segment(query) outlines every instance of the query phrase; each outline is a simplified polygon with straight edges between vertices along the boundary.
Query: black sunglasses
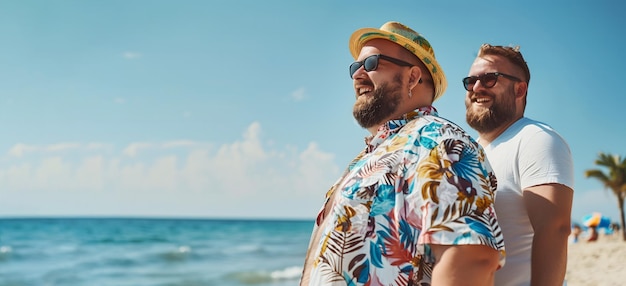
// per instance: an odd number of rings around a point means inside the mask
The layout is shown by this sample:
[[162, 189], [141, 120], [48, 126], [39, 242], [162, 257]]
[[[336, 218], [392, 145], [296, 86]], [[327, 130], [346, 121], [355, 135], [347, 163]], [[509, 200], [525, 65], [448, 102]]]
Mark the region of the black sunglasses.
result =
[[497, 82], [498, 76], [502, 76], [511, 80], [520, 82], [522, 80], [514, 76], [498, 72], [494, 72], [492, 73], [486, 73], [482, 75], [478, 76], [472, 76], [463, 78], [462, 80], [464, 87], [467, 91], [472, 91], [474, 86], [479, 79], [482, 86], [486, 88], [490, 88], [494, 86]]
[[395, 58], [380, 54], [376, 54], [378, 55], [373, 55], [366, 58], [362, 61], [357, 61], [353, 63], [349, 66], [350, 77], [353, 78], [354, 73], [363, 65], [365, 71], [368, 72], [376, 70], [378, 66], [379, 58], [390, 62], [400, 66], [413, 66], [413, 64]]

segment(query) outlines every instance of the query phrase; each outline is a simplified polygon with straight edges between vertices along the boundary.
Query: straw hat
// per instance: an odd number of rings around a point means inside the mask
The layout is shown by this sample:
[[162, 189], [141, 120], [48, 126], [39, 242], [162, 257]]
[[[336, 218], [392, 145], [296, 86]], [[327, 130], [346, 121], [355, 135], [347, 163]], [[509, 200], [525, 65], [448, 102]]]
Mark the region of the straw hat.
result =
[[444, 73], [435, 58], [434, 51], [428, 41], [418, 33], [406, 26], [398, 22], [386, 22], [380, 29], [372, 28], [363, 28], [354, 32], [350, 38], [349, 47], [351, 53], [354, 59], [357, 59], [362, 48], [366, 42], [376, 38], [385, 39], [396, 43], [405, 48], [417, 56], [429, 70], [434, 82], [434, 89], [435, 91], [434, 100], [437, 100], [444, 92], [447, 86], [447, 81]]

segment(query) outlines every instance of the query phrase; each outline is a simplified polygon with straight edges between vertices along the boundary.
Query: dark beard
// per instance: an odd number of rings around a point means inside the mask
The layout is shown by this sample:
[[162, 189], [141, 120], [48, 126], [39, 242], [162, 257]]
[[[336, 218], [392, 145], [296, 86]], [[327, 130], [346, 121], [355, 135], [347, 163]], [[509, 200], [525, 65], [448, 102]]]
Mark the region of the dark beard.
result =
[[394, 77], [392, 82], [387, 82], [382, 84], [372, 92], [372, 96], [363, 102], [356, 101], [353, 110], [353, 115], [360, 126], [367, 129], [383, 123], [391, 115], [396, 112], [401, 100], [401, 94], [402, 78], [398, 73]]
[[480, 133], [487, 133], [493, 131], [499, 127], [513, 120], [515, 116], [514, 90], [510, 90], [508, 93], [504, 94], [500, 97], [493, 97], [494, 102], [490, 108], [479, 111], [476, 111], [466, 106], [466, 121], [468, 125]]

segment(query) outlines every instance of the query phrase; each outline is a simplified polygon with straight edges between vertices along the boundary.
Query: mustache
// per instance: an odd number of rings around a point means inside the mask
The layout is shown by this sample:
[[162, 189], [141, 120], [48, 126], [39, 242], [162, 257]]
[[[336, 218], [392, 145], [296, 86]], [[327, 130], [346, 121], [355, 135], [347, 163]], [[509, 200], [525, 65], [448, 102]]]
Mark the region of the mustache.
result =
[[474, 100], [476, 97], [481, 96], [494, 97], [493, 95], [487, 92], [481, 91], [479, 92], [472, 92], [469, 96], [470, 99]]
[[372, 81], [368, 79], [362, 79], [360, 80], [355, 80], [354, 84], [357, 85], [369, 85], [373, 86], [374, 85]]

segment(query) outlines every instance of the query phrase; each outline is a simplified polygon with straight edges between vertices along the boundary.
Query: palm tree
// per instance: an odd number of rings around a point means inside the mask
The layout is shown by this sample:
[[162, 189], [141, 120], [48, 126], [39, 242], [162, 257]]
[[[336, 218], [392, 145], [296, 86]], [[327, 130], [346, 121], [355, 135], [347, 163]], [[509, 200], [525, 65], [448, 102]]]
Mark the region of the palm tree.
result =
[[595, 162], [596, 165], [602, 166], [608, 169], [608, 174], [602, 170], [596, 169], [586, 170], [584, 175], [588, 178], [596, 178], [604, 184], [604, 187], [610, 189], [617, 198], [621, 217], [621, 227], [623, 240], [626, 241], [625, 217], [624, 210], [624, 202], [626, 198], [626, 159], [620, 156], [602, 153], [601, 152]]

